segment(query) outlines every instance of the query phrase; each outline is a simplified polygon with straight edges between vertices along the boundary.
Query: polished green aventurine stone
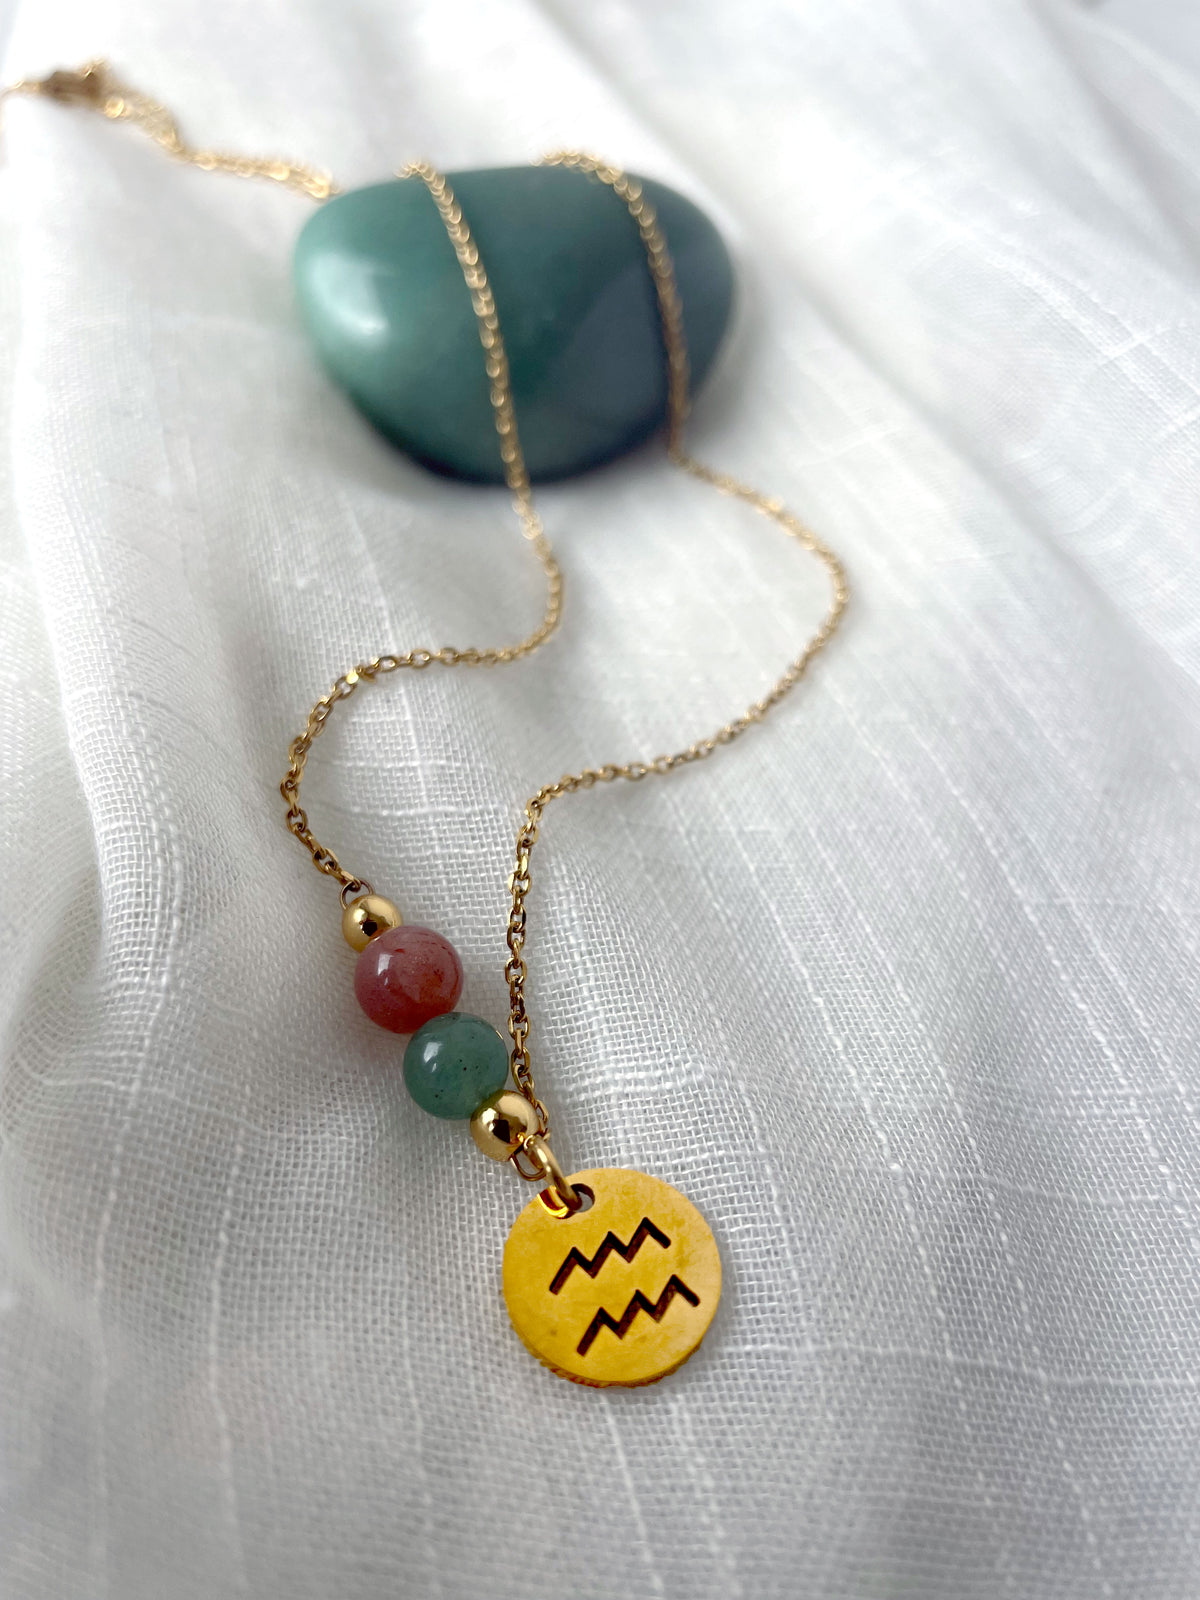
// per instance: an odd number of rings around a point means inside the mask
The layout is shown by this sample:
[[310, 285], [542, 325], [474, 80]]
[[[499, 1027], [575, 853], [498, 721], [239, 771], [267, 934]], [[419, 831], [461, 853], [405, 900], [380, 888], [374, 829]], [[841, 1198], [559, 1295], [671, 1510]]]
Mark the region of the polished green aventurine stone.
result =
[[[666, 417], [667, 384], [655, 293], [640, 235], [623, 202], [595, 178], [559, 167], [521, 167], [466, 171], [448, 175], [491, 281], [508, 359], [521, 443], [531, 477], [541, 480], [573, 474], [625, 452], [649, 436]], [[323, 204], [305, 225], [295, 248], [294, 275], [300, 310], [326, 369], [382, 434], [425, 464], [463, 479], [501, 483], [503, 472], [474, 312], [453, 247], [423, 181], [410, 177], [349, 192]], [[666, 235], [682, 301], [694, 390], [709, 370], [728, 321], [734, 284], [730, 257], [714, 225], [695, 205], [662, 184], [641, 180]]]
[[432, 1019], [412, 1035], [404, 1055], [404, 1079], [410, 1095], [422, 1109], [436, 1116], [449, 1119], [469, 1118], [482, 1102], [500, 1090], [507, 1080], [509, 1061], [507, 1045], [498, 1031], [481, 1018], [465, 1013], [451, 1012]]

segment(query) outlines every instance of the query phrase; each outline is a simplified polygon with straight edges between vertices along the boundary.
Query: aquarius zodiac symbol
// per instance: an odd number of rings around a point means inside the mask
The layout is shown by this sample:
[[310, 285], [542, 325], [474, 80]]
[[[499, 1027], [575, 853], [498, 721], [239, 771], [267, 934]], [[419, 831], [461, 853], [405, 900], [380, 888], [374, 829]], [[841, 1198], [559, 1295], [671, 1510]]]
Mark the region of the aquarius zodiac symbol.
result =
[[627, 1245], [610, 1229], [593, 1257], [589, 1258], [573, 1247], [560, 1267], [550, 1285], [550, 1293], [559, 1294], [577, 1265], [594, 1280], [611, 1253], [617, 1253], [628, 1263], [634, 1259], [647, 1239], [652, 1238], [664, 1249], [669, 1247], [671, 1239], [647, 1217], [643, 1216]]
[[[627, 1263], [633, 1261], [647, 1240], [652, 1239], [663, 1249], [670, 1248], [671, 1238], [644, 1215], [627, 1244], [612, 1231], [608, 1231], [594, 1255], [589, 1258], [573, 1246], [549, 1285], [551, 1295], [560, 1293], [576, 1267], [580, 1268], [594, 1280], [611, 1254], [619, 1254]], [[699, 1305], [699, 1298], [676, 1274], [672, 1274], [657, 1301], [653, 1301], [638, 1288], [618, 1320], [602, 1307], [597, 1310], [577, 1347], [578, 1354], [585, 1356], [603, 1327], [608, 1328], [622, 1340], [639, 1313], [644, 1313], [659, 1323], [677, 1294], [693, 1306]]]
[[566, 1217], [536, 1196], [515, 1220], [504, 1251], [504, 1296], [516, 1330], [533, 1353], [558, 1375], [587, 1386], [638, 1386], [656, 1381], [686, 1361], [705, 1335], [721, 1294], [721, 1266], [716, 1244], [701, 1214], [678, 1190], [651, 1176], [628, 1169], [596, 1168], [574, 1173], [569, 1181], [592, 1202]]
[[661, 1321], [667, 1309], [677, 1294], [694, 1307], [699, 1305], [699, 1297], [673, 1273], [657, 1302], [652, 1302], [640, 1289], [636, 1290], [620, 1320], [615, 1319], [602, 1307], [597, 1311], [577, 1347], [579, 1355], [585, 1355], [603, 1326], [610, 1328], [619, 1340], [623, 1338], [640, 1311], [644, 1312], [657, 1322]]

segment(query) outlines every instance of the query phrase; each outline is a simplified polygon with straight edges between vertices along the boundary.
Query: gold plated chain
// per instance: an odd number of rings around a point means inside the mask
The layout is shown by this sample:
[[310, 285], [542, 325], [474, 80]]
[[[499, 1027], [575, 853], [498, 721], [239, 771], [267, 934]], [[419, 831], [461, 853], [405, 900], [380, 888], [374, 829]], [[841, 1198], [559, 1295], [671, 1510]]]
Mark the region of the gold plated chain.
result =
[[205, 170], [250, 179], [263, 179], [322, 202], [340, 191], [329, 175], [314, 167], [277, 158], [258, 158], [193, 146], [183, 139], [176, 120], [163, 104], [119, 82], [105, 61], [97, 59], [78, 69], [59, 70], [42, 79], [20, 79], [5, 89], [2, 97], [33, 95], [93, 109], [112, 121], [127, 121], [138, 127], [172, 158]]
[[[308, 753], [336, 703], [352, 695], [360, 684], [401, 668], [422, 669], [432, 664], [490, 666], [514, 661], [532, 653], [556, 630], [561, 616], [562, 578], [534, 505], [511, 397], [508, 363], [490, 284], [462, 212], [445, 178], [425, 162], [414, 162], [402, 170], [400, 177], [418, 176], [427, 186], [454, 248], [471, 298], [483, 351], [494, 423], [498, 437], [507, 486], [524, 534], [542, 566], [547, 586], [545, 610], [540, 626], [517, 644], [489, 649], [464, 648], [416, 649], [401, 655], [385, 655], [346, 671], [311, 709], [304, 729], [290, 745], [288, 768], [280, 788], [287, 805], [286, 826], [308, 850], [318, 870], [337, 879], [342, 886], [343, 900], [371, 891], [369, 882], [344, 870], [336, 855], [314, 837], [298, 795]], [[530, 1083], [518, 1079], [524, 1092], [537, 1105]], [[544, 1109], [538, 1106], [540, 1122], [545, 1122]]]
[[[536, 1091], [529, 1048], [530, 1023], [525, 998], [527, 967], [524, 956], [531, 857], [547, 805], [562, 796], [618, 780], [639, 781], [705, 759], [760, 721], [799, 681], [836, 631], [850, 597], [842, 562], [820, 538], [778, 500], [696, 460], [685, 448], [684, 435], [689, 406], [689, 367], [681, 304], [667, 242], [640, 184], [615, 167], [578, 151], [559, 151], [544, 159], [604, 183], [623, 202], [640, 233], [656, 293], [668, 378], [667, 447], [669, 458], [680, 469], [769, 518], [821, 562], [830, 582], [830, 600], [819, 626], [765, 695], [720, 728], [678, 750], [648, 759], [583, 768], [544, 785], [525, 802], [512, 875], [505, 975], [509, 989], [513, 1076], [536, 1111], [542, 1141], [549, 1132], [549, 1117]], [[399, 174], [424, 181], [454, 247], [475, 312], [507, 485], [524, 533], [545, 572], [547, 595], [543, 619], [535, 630], [515, 644], [489, 649], [445, 647], [382, 655], [346, 670], [312, 707], [303, 730], [290, 745], [288, 767], [281, 786], [288, 828], [309, 852], [316, 868], [341, 884], [343, 902], [371, 891], [368, 881], [344, 868], [336, 855], [314, 836], [299, 797], [307, 756], [336, 705], [364, 684], [403, 668], [418, 670], [431, 666], [492, 666], [529, 656], [556, 630], [561, 614], [562, 578], [534, 507], [512, 400], [508, 365], [492, 290], [465, 218], [445, 177], [425, 162], [415, 162]], [[207, 170], [269, 181], [321, 202], [340, 191], [328, 174], [301, 163], [236, 155], [190, 146], [164, 105], [120, 84], [99, 60], [80, 69], [15, 83], [4, 94], [35, 94], [95, 109], [110, 119], [132, 121], [173, 158]], [[544, 1178], [542, 1169], [522, 1175]]]
[[805, 646], [762, 698], [710, 735], [699, 738], [682, 749], [640, 761], [610, 763], [568, 774], [543, 786], [524, 803], [524, 822], [517, 835], [515, 868], [510, 879], [512, 903], [507, 934], [510, 956], [505, 969], [510, 995], [509, 1029], [513, 1039], [513, 1075], [537, 1109], [543, 1134], [549, 1130], [545, 1108], [535, 1094], [528, 1048], [530, 1025], [525, 1002], [526, 965], [523, 955], [526, 933], [525, 900], [530, 887], [530, 860], [546, 806], [564, 795], [618, 780], [639, 781], [710, 757], [720, 745], [729, 744], [757, 722], [792, 689], [835, 632], [849, 600], [849, 584], [841, 561], [819, 537], [779, 501], [728, 475], [714, 471], [687, 453], [683, 441], [689, 406], [689, 367], [680, 296], [666, 239], [639, 183], [601, 160], [579, 151], [562, 151], [544, 157], [547, 164], [562, 165], [597, 178], [622, 199], [639, 230], [656, 292], [668, 374], [667, 446], [670, 460], [685, 472], [742, 501], [774, 521], [823, 563], [830, 581], [831, 597], [823, 619]]

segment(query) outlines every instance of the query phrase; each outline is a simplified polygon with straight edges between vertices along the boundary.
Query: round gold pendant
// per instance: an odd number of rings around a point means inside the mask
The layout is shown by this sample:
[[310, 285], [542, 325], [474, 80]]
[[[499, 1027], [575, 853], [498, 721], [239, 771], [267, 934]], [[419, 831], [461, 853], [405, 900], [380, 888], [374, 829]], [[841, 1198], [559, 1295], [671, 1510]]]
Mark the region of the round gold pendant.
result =
[[568, 1215], [556, 1214], [540, 1196], [527, 1205], [513, 1224], [503, 1253], [503, 1287], [513, 1326], [532, 1353], [559, 1376], [590, 1386], [638, 1386], [655, 1382], [678, 1368], [700, 1345], [716, 1309], [721, 1291], [721, 1261], [714, 1237], [700, 1212], [678, 1190], [655, 1178], [633, 1170], [602, 1168], [572, 1173], [568, 1183], [592, 1197], [588, 1208]]

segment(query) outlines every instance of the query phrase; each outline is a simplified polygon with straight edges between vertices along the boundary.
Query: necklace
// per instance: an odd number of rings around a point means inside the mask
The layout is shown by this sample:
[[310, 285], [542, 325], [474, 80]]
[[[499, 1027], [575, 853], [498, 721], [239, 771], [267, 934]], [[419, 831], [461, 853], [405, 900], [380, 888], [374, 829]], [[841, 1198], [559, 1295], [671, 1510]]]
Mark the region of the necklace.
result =
[[[516, 643], [492, 648], [419, 648], [381, 655], [343, 671], [311, 708], [301, 733], [292, 741], [281, 789], [287, 826], [320, 872], [340, 885], [343, 936], [356, 953], [355, 995], [373, 1021], [408, 1038], [403, 1057], [406, 1087], [421, 1107], [439, 1117], [467, 1120], [477, 1147], [540, 1187], [513, 1224], [503, 1255], [503, 1290], [513, 1326], [533, 1354], [556, 1374], [588, 1386], [639, 1386], [667, 1376], [695, 1352], [710, 1325], [721, 1290], [721, 1259], [710, 1229], [696, 1207], [668, 1183], [637, 1171], [600, 1167], [564, 1174], [550, 1147], [550, 1114], [535, 1085], [526, 994], [527, 905], [533, 853], [548, 806], [563, 797], [602, 784], [661, 776], [707, 758], [757, 724], [797, 684], [838, 627], [850, 594], [838, 557], [780, 501], [697, 461], [684, 445], [689, 402], [689, 366], [679, 291], [665, 235], [639, 181], [591, 155], [563, 150], [543, 159], [605, 186], [625, 208], [639, 232], [655, 294], [667, 369], [667, 453], [672, 464], [770, 519], [822, 563], [830, 582], [831, 598], [818, 628], [764, 696], [717, 730], [669, 754], [584, 768], [545, 784], [526, 800], [517, 833], [507, 928], [508, 1044], [489, 1022], [456, 1009], [463, 983], [462, 964], [450, 943], [433, 930], [405, 924], [398, 908], [317, 839], [299, 797], [307, 760], [335, 707], [386, 675], [436, 667], [495, 667], [531, 655], [557, 630], [562, 610], [562, 577], [534, 504], [515, 413], [503, 335], [487, 271], [448, 178], [425, 162], [410, 163], [397, 176], [424, 184], [453, 246], [476, 321], [505, 481], [524, 536], [544, 571], [545, 611], [537, 628]], [[4, 93], [37, 95], [92, 108], [111, 120], [132, 122], [173, 158], [204, 169], [273, 182], [321, 203], [339, 192], [331, 177], [306, 165], [192, 147], [165, 106], [119, 83], [102, 61], [14, 84]]]

